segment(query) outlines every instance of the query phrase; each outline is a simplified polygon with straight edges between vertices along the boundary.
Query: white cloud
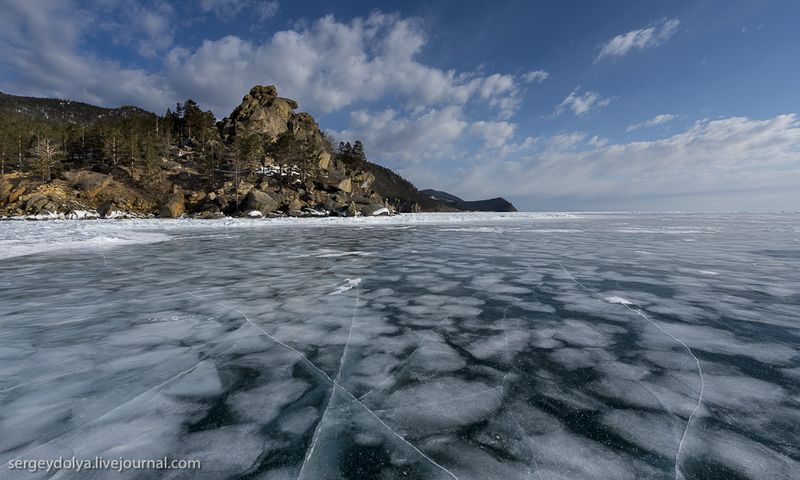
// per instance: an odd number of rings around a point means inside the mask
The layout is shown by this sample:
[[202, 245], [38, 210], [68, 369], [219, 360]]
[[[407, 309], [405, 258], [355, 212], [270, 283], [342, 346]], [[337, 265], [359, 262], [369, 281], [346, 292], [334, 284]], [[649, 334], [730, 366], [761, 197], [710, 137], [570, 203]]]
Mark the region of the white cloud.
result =
[[587, 91], [580, 93], [582, 87], [578, 86], [556, 107], [555, 114], [558, 115], [568, 109], [572, 111], [575, 116], [583, 116], [594, 110], [598, 110], [608, 105], [612, 100], [604, 98], [596, 91]]
[[274, 17], [278, 13], [280, 5], [278, 1], [272, 0], [199, 0], [200, 9], [205, 12], [213, 12], [220, 20], [227, 21], [231, 20], [243, 12], [248, 12], [252, 14], [261, 21]]
[[676, 116], [672, 114], [659, 114], [652, 118], [642, 122], [630, 125], [626, 129], [626, 131], [631, 132], [642, 128], [646, 128], [655, 126], [670, 122], [676, 118]]
[[257, 9], [261, 21], [274, 17], [278, 13], [280, 6], [279, 1], [262, 1], [258, 4]]
[[116, 62], [102, 59], [85, 53], [81, 44], [85, 28], [90, 28], [101, 23], [102, 19], [95, 14], [70, 1], [53, 2], [44, 0], [9, 0], [4, 3], [4, 11], [0, 18], [0, 74], [0, 89], [20, 94], [76, 99], [103, 105], [135, 104], [160, 110], [171, 104], [175, 97], [159, 75], [137, 68], [124, 67]]
[[505, 121], [477, 121], [470, 124], [469, 132], [481, 139], [487, 147], [495, 149], [502, 147], [512, 140], [517, 127], [515, 124]]
[[[518, 109], [525, 79], [516, 75], [439, 69], [417, 59], [428, 41], [421, 20], [376, 12], [344, 23], [330, 16], [279, 31], [259, 43], [233, 35], [202, 42], [198, 47], [169, 49], [159, 70], [135, 68], [101, 58], [86, 48], [86, 38], [99, 32], [134, 47], [143, 55], [161, 54], [172, 43], [175, 15], [167, 2], [140, 3], [104, 0], [102, 7], [91, 10], [74, 1], [7, 0], [0, 24], [0, 88], [16, 93], [70, 98], [110, 106], [131, 102], [159, 112], [180, 99], [193, 98], [222, 118], [239, 103], [243, 94], [256, 84], [276, 84], [281, 95], [299, 100], [303, 108], [317, 114], [349, 108], [366, 108], [373, 103], [390, 103], [416, 117], [429, 111], [475, 104], [490, 108], [496, 116], [507, 120]], [[222, 15], [243, 13], [250, 6], [259, 5], [264, 15], [274, 14], [277, 3], [236, 0], [199, 0], [199, 8]]]
[[601, 46], [601, 49], [595, 61], [608, 57], [619, 56], [625, 55], [633, 50], [639, 50], [660, 45], [667, 41], [677, 30], [680, 23], [678, 19], [674, 18], [664, 18], [646, 27], [628, 32], [617, 36], [613, 38]]
[[546, 140], [546, 144], [549, 149], [559, 151], [568, 151], [577, 149], [584, 141], [587, 135], [583, 132], [569, 132], [565, 133], [561, 133], [550, 136]]
[[550, 75], [549, 72], [542, 70], [531, 71], [523, 74], [521, 78], [524, 82], [529, 83], [541, 83], [547, 79], [548, 79]]
[[112, 34], [116, 41], [134, 46], [139, 54], [145, 57], [154, 57], [172, 47], [174, 40], [174, 8], [166, 2], [155, 2], [148, 5], [127, 2], [113, 7], [121, 15], [115, 20], [106, 20], [101, 23], [108, 32]]
[[463, 113], [460, 107], [451, 106], [442, 108], [432, 108], [419, 114], [403, 115], [392, 109], [372, 113], [362, 110], [351, 112], [349, 129], [333, 133], [340, 139], [349, 141], [361, 139], [368, 148], [368, 156], [376, 154], [385, 162], [401, 167], [420, 163], [425, 160], [438, 160], [444, 155], [448, 155], [454, 151], [456, 142], [469, 124], [463, 117]]
[[593, 135], [588, 142], [589, 145], [593, 147], [600, 148], [601, 148], [608, 144], [608, 140], [599, 136], [600, 135]]
[[[281, 94], [300, 100], [305, 107], [317, 112], [331, 112], [362, 102], [390, 98], [402, 101], [410, 110], [419, 112], [431, 107], [462, 105], [472, 101], [482, 102], [496, 109], [501, 117], [509, 118], [519, 106], [520, 98], [519, 77], [497, 73], [487, 75], [438, 69], [416, 60], [427, 40], [419, 20], [374, 12], [367, 17], [341, 22], [328, 15], [308, 25], [278, 32], [262, 43], [251, 42], [235, 36], [205, 42], [195, 50], [175, 49], [167, 58], [167, 75], [176, 82], [175, 89], [209, 103], [217, 113], [230, 111], [239, 101], [243, 92], [254, 84], [276, 83]], [[226, 88], [218, 88], [221, 81], [225, 82]]]
[[[698, 200], [699, 196], [715, 195], [727, 201], [728, 209], [759, 209], [758, 203], [746, 204], [751, 198], [734, 192], [761, 192], [765, 195], [783, 188], [795, 193], [790, 195], [795, 202], [784, 207], [800, 204], [800, 117], [794, 113], [763, 120], [735, 117], [699, 121], [685, 131], [664, 139], [618, 144], [606, 144], [579, 132], [561, 134], [545, 140], [533, 154], [514, 159], [502, 158], [477, 163], [460, 177], [453, 179], [447, 187], [458, 193], [469, 192], [471, 196], [507, 195], [529, 206], [542, 205], [555, 199], [578, 208], [593, 208], [600, 205], [635, 209], [636, 202], [649, 201], [662, 208], [678, 207], [698, 210], [708, 207]], [[725, 209], [724, 201], [713, 206]]]

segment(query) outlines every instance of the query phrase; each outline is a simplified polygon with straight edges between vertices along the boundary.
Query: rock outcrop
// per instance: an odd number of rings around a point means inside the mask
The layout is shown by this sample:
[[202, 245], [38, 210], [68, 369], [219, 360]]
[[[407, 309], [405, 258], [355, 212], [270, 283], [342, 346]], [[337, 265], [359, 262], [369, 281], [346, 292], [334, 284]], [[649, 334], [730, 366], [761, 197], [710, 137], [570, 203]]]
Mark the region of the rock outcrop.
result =
[[113, 180], [113, 176], [84, 170], [74, 172], [69, 172], [65, 174], [65, 179], [69, 182], [78, 190], [90, 197], [95, 197], [104, 189], [110, 185]]
[[239, 106], [235, 108], [229, 117], [223, 120], [223, 134], [228, 137], [239, 135], [246, 135], [254, 133], [269, 136], [275, 139], [280, 135], [289, 130], [289, 123], [293, 116], [293, 112], [298, 106], [297, 102], [289, 99], [278, 97], [276, 86], [254, 86], [244, 98]]
[[[171, 125], [154, 136], [149, 127], [139, 132], [150, 140], [138, 143], [141, 152], [123, 162], [105, 152], [109, 138], [99, 138], [91, 150], [62, 155], [59, 161], [60, 177], [46, 181], [38, 176], [33, 168], [25, 168], [26, 158], [0, 177], [0, 216], [28, 216], [38, 218], [125, 218], [139, 216], [218, 218], [225, 215], [249, 217], [342, 215], [347, 216], [376, 216], [397, 212], [457, 210], [456, 204], [435, 199], [418, 191], [412, 184], [390, 170], [368, 162], [358, 141], [360, 156], [337, 153], [313, 117], [309, 113], [297, 112], [298, 102], [279, 96], [275, 86], [254, 86], [229, 116], [215, 124], [212, 112], [202, 112], [193, 101], [194, 114], [166, 116], [164, 125]], [[109, 110], [68, 102], [59, 118], [71, 124], [71, 109], [86, 110], [87, 119], [104, 117], [122, 119], [155, 115], [128, 109]], [[19, 105], [32, 103], [40, 107], [24, 110], [34, 117], [38, 111], [53, 112], [56, 105], [49, 101], [6, 96]], [[108, 130], [106, 123], [98, 121], [99, 131]]]
[[331, 156], [319, 126], [310, 114], [304, 112], [300, 113], [293, 112], [300, 106], [296, 101], [278, 96], [277, 88], [273, 85], [267, 86], [258, 85], [253, 87], [229, 116], [222, 120], [222, 133], [224, 138], [229, 140], [238, 136], [244, 136], [256, 134], [275, 142], [284, 134], [291, 134], [294, 140], [303, 144], [309, 155], [316, 158], [317, 167], [326, 171], [330, 166]]

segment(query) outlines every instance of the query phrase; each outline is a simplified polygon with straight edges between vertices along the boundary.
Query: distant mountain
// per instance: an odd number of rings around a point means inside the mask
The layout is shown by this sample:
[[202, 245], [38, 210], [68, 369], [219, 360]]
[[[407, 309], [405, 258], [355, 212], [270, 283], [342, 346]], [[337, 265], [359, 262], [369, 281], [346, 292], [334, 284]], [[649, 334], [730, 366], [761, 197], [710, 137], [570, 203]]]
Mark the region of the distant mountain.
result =
[[418, 211], [429, 212], [456, 211], [457, 208], [436, 200], [422, 193], [410, 182], [395, 172], [385, 167], [369, 162], [365, 162], [364, 169], [376, 177], [373, 188], [383, 196], [400, 211]]
[[47, 121], [55, 123], [86, 124], [101, 120], [118, 120], [136, 117], [151, 116], [155, 117], [155, 114], [134, 106], [124, 106], [117, 108], [106, 108], [75, 101], [58, 99], [29, 97], [12, 95], [0, 92], [0, 114], [9, 113], [21, 114], [33, 119]]
[[516, 212], [517, 210], [512, 203], [501, 197], [483, 200], [473, 201], [466, 201], [456, 196], [446, 192], [430, 189], [420, 190], [420, 194], [424, 195], [438, 203], [450, 206], [455, 210], [464, 211], [508, 212]]

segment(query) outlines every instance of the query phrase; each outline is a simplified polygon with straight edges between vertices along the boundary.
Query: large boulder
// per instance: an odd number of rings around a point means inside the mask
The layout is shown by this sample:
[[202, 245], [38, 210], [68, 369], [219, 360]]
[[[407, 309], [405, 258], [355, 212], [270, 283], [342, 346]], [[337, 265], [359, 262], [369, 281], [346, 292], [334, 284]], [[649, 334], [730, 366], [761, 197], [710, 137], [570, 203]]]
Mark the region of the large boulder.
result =
[[287, 209], [290, 213], [296, 213], [301, 211], [303, 211], [301, 210], [307, 206], [304, 202], [297, 198], [295, 198], [290, 201], [288, 206]]
[[15, 189], [14, 189], [9, 193], [7, 201], [10, 204], [15, 202], [25, 193], [27, 189], [27, 185], [20, 185]]
[[343, 192], [350, 193], [354, 190], [353, 189], [352, 181], [350, 178], [346, 178], [342, 180], [337, 184], [337, 189]]
[[330, 168], [331, 158], [331, 154], [324, 150], [318, 154], [318, 167], [322, 170], [327, 170]]
[[247, 194], [242, 205], [242, 209], [245, 211], [258, 211], [264, 216], [274, 212], [280, 207], [280, 204], [268, 194], [262, 191], [252, 188]]
[[185, 205], [183, 197], [180, 193], [172, 193], [162, 204], [159, 209], [159, 216], [163, 218], [179, 218], [185, 213]]
[[82, 192], [87, 196], [91, 198], [95, 197], [103, 190], [109, 186], [113, 180], [113, 176], [95, 172], [82, 170], [68, 175], [66, 177], [69, 182], [78, 190]]
[[345, 176], [332, 172], [326, 172], [323, 174], [317, 176], [314, 180], [318, 188], [325, 190], [332, 191], [330, 192], [336, 191], [338, 186], [341, 181], [345, 179]]
[[116, 206], [114, 202], [104, 202], [97, 210], [98, 214], [103, 218], [110, 218], [115, 214], [113, 213], [122, 210]]
[[59, 198], [51, 193], [35, 193], [30, 196], [26, 202], [25, 207], [26, 212], [30, 214], [36, 214], [52, 212], [58, 212], [60, 204]]
[[378, 204], [370, 204], [362, 207], [360, 211], [363, 216], [379, 216], [384, 215], [388, 216], [390, 213], [388, 209], [382, 205]]
[[376, 203], [378, 202], [374, 202], [368, 197], [363, 195], [357, 194], [353, 194], [348, 198], [352, 201], [358, 204], [367, 205], [372, 203]]
[[369, 191], [373, 184], [376, 178], [372, 173], [368, 172], [362, 172], [357, 175], [353, 177], [353, 181], [358, 187], [360, 189], [364, 191]]
[[0, 177], [0, 197], [4, 197], [11, 193], [12, 189], [13, 191], [13, 186], [10, 181], [9, 181], [5, 178]]

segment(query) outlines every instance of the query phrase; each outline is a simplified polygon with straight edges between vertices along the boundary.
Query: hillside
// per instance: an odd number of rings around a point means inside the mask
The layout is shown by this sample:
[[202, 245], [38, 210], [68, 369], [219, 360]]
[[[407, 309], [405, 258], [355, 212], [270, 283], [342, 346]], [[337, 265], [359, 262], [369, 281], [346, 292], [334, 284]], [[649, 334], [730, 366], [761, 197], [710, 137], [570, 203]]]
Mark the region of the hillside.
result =
[[438, 212], [455, 211], [457, 210], [420, 192], [412, 183], [393, 171], [385, 167], [369, 162], [365, 163], [365, 170], [375, 176], [374, 188], [383, 195], [391, 202], [397, 206], [399, 211], [409, 211]]
[[450, 206], [456, 210], [463, 211], [505, 212], [516, 212], [517, 210], [512, 203], [501, 197], [483, 200], [473, 201], [466, 201], [454, 195], [441, 191], [430, 189], [426, 189], [419, 192], [421, 194], [439, 203]]
[[20, 114], [35, 120], [58, 123], [85, 124], [105, 119], [114, 119], [121, 120], [140, 116], [154, 117], [156, 115], [134, 106], [124, 106], [117, 108], [106, 108], [75, 101], [58, 99], [30, 97], [10, 95], [0, 92], [0, 115], [15, 114]]
[[161, 117], [136, 107], [105, 108], [68, 100], [44, 99], [0, 94], [0, 216], [66, 217], [189, 216], [209, 219], [225, 215], [244, 216], [271, 216], [370, 215], [400, 212], [476, 210], [508, 207], [493, 200], [480, 202], [444, 201], [418, 191], [411, 183], [389, 169], [367, 161], [362, 143], [341, 142], [338, 147], [308, 113], [296, 112], [299, 102], [279, 96], [275, 86], [254, 86], [229, 116], [217, 122], [211, 111], [202, 111], [196, 102], [189, 99]]

